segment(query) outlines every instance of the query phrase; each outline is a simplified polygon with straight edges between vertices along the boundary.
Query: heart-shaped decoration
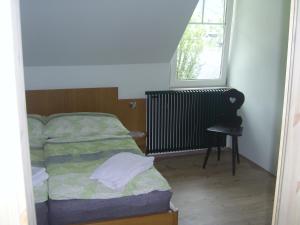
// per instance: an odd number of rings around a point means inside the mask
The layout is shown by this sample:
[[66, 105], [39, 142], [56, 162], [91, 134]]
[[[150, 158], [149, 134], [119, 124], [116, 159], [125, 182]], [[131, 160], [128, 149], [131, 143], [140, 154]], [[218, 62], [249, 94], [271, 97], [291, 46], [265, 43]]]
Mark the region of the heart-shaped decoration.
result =
[[229, 100], [233, 105], [236, 101], [236, 98], [234, 97], [230, 97]]

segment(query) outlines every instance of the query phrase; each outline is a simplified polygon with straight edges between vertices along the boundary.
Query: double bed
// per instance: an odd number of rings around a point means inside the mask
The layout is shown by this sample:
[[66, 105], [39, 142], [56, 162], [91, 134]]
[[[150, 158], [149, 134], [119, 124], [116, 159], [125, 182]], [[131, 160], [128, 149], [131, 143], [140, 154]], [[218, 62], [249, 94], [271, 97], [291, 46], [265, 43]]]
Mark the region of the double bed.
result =
[[[122, 152], [128, 152], [140, 155], [143, 154], [133, 139], [129, 136], [129, 132], [114, 115], [101, 113], [64, 113], [38, 118], [44, 125], [41, 139], [45, 138], [42, 149], [31, 149], [32, 165], [45, 165], [49, 178], [46, 184], [46, 188], [42, 186], [35, 188], [36, 210], [38, 225], [45, 225], [43, 219], [47, 218], [50, 225], [85, 224], [93, 225], [118, 224], [144, 224], [173, 225], [177, 224], [177, 211], [170, 207], [170, 201], [172, 194], [169, 184], [154, 167], [138, 175], [133, 179], [121, 190], [113, 190], [96, 181], [89, 178], [94, 170], [115, 154]], [[44, 198], [38, 201], [42, 191]]]

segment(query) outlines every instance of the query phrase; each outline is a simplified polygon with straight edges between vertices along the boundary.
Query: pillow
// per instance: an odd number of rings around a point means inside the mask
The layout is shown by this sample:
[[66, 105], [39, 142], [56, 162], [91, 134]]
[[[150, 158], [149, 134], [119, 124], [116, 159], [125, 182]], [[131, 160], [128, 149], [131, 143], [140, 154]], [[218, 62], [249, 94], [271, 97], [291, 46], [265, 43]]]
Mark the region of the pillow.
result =
[[48, 121], [45, 127], [44, 134], [49, 138], [72, 138], [76, 137], [80, 138], [84, 137], [104, 135], [111, 136], [128, 134], [129, 132], [115, 116], [111, 114], [99, 113], [64, 113], [60, 114], [56, 114], [48, 117]]
[[28, 127], [28, 131], [30, 147], [41, 148], [45, 142], [46, 138], [44, 134], [45, 118], [39, 115], [34, 115], [32, 114], [27, 116]]

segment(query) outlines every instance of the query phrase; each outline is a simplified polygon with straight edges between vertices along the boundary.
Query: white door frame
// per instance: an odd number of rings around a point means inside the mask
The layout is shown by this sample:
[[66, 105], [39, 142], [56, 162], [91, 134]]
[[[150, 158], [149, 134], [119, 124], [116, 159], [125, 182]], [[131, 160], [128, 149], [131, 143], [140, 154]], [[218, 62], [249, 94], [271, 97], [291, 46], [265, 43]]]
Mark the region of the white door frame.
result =
[[273, 218], [272, 225], [300, 225], [300, 220], [298, 214], [300, 214], [300, 195], [299, 191], [300, 185], [300, 172], [298, 164], [300, 164], [300, 154], [298, 153], [300, 150], [300, 141], [296, 140], [300, 138], [300, 131], [295, 128], [295, 123], [296, 113], [299, 117], [300, 93], [300, 26], [300, 16], [299, 18], [300, 9], [299, 0], [291, 0], [290, 24], [289, 37], [288, 53], [285, 90], [284, 105], [283, 109], [281, 139], [278, 163], [277, 179], [274, 203]]
[[[10, 80], [13, 85], [10, 89], [4, 88], [0, 89], [0, 94], [10, 99], [11, 103], [15, 103], [14, 107], [10, 108], [11, 113], [6, 113], [7, 116], [15, 120], [15, 128], [7, 137], [17, 141], [14, 150], [9, 149], [8, 156], [14, 156], [10, 162], [15, 170], [15, 180], [1, 173], [1, 183], [13, 186], [9, 189], [4, 190], [8, 193], [0, 192], [1, 200], [5, 199], [4, 193], [10, 197], [10, 203], [3, 208], [0, 207], [0, 221], [7, 225], [20, 224], [35, 224], [34, 213], [34, 204], [32, 196], [32, 188], [30, 174], [30, 161], [28, 155], [28, 139], [26, 123], [26, 114], [24, 102], [24, 84], [21, 84], [24, 80], [22, 65], [22, 48], [20, 40], [21, 36], [19, 10], [19, 0], [0, 0], [0, 12], [1, 30], [0, 46], [7, 46], [1, 49], [0, 57], [10, 57], [6, 64], [1, 66], [0, 71], [2, 74], [0, 78], [6, 77], [5, 84]], [[282, 129], [278, 168], [276, 191], [275, 195], [273, 217], [272, 225], [298, 225], [300, 221], [296, 216], [300, 209], [300, 200], [297, 196], [296, 190], [300, 188], [300, 184], [296, 173], [297, 165], [300, 161], [299, 146], [294, 145], [295, 133], [293, 123], [295, 112], [295, 103], [300, 102], [299, 94], [300, 86], [300, 63], [300, 47], [300, 20], [298, 14], [300, 11], [299, 0], [291, 0], [290, 32], [289, 41], [285, 96], [283, 115]], [[0, 129], [8, 129], [3, 122]], [[0, 163], [6, 160], [0, 157]], [[10, 206], [10, 213], [5, 213]], [[11, 74], [5, 74], [8, 70]], [[5, 188], [5, 185], [1, 185], [1, 188]]]
[[0, 102], [1, 106], [0, 115], [0, 138], [1, 142], [0, 173], [1, 184], [0, 187], [0, 224], [11, 225], [36, 225], [33, 195], [31, 177], [31, 169], [29, 153], [26, 108], [23, 69], [23, 64], [21, 35], [20, 14], [19, 0], [0, 0], [0, 64]]

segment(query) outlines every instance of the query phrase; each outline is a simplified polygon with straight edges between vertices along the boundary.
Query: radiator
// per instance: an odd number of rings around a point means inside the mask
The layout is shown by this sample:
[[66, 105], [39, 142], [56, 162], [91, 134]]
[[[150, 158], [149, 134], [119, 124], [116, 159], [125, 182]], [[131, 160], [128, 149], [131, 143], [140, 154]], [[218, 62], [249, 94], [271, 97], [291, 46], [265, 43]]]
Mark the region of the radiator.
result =
[[[225, 104], [222, 100], [222, 93], [229, 89], [223, 88], [217, 89], [206, 89], [184, 90], [156, 91], [150, 91], [146, 92], [147, 100], [147, 130], [146, 153], [150, 154], [171, 152], [192, 150], [196, 150], [216, 145], [216, 142], [206, 133], [206, 128], [216, 123], [217, 117], [226, 110]], [[225, 137], [222, 142], [225, 146]]]

